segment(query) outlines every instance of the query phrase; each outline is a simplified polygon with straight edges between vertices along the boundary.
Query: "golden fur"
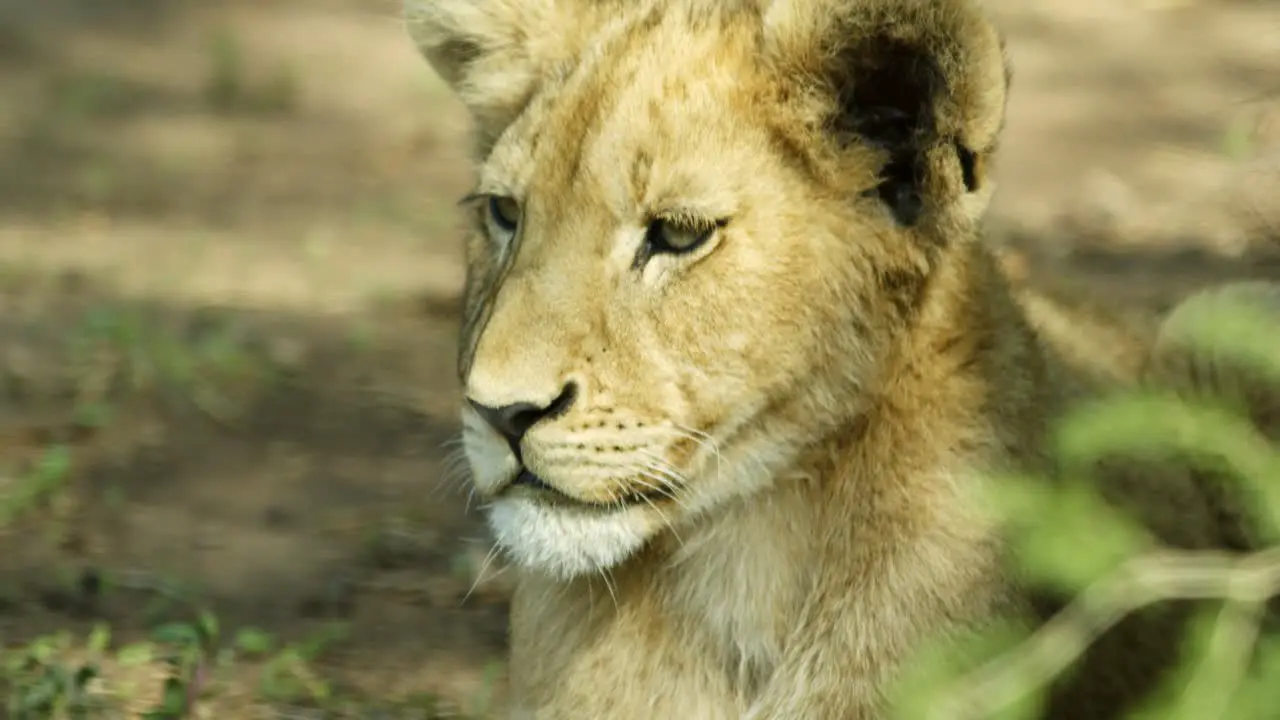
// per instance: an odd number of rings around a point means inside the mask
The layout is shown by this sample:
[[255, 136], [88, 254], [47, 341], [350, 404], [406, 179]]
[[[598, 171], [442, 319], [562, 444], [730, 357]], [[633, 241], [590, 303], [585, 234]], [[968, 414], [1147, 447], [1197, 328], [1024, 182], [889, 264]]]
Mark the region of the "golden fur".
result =
[[[1130, 358], [1100, 372], [1036, 331], [989, 250], [978, 240], [1010, 77], [1000, 36], [969, 0], [407, 0], [406, 18], [418, 47], [474, 115], [478, 172], [459, 363], [466, 454], [497, 540], [519, 567], [511, 630], [512, 717], [553, 719], [642, 718], [881, 718], [886, 690], [900, 663], [932, 633], [959, 633], [998, 617], [1047, 615], [1061, 600], [1034, 593], [1004, 562], [1002, 530], [975, 500], [979, 476], [992, 468], [1050, 469], [1043, 446], [1051, 417], [1116, 378], [1138, 373]], [[1121, 626], [1050, 706], [1054, 716], [1102, 718], [1145, 690], [1170, 650], [1172, 615], [1157, 613]], [[1106, 495], [1143, 516], [1156, 536], [1177, 547], [1212, 547], [1236, 543], [1190, 473], [1125, 473], [1107, 480]]]

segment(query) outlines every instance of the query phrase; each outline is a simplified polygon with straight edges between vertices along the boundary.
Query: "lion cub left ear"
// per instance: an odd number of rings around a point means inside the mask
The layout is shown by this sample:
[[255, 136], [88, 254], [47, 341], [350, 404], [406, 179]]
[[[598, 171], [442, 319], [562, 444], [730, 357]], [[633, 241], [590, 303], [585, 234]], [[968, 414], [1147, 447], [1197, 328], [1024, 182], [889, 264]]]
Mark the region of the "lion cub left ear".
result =
[[1009, 74], [1002, 38], [974, 0], [766, 0], [765, 35], [780, 65], [805, 84], [816, 78], [818, 96], [826, 99], [822, 128], [842, 147], [857, 145], [881, 151], [880, 184], [874, 189], [900, 224], [911, 226], [930, 216], [936, 221], [977, 220], [985, 211], [993, 188], [986, 175], [1003, 125]]
[[480, 134], [482, 148], [493, 141], [517, 117], [535, 91], [542, 77], [559, 63], [573, 57], [581, 48], [581, 42], [598, 23], [603, 11], [592, 0], [405, 0], [405, 20], [410, 36], [434, 70], [446, 81], [470, 111]]

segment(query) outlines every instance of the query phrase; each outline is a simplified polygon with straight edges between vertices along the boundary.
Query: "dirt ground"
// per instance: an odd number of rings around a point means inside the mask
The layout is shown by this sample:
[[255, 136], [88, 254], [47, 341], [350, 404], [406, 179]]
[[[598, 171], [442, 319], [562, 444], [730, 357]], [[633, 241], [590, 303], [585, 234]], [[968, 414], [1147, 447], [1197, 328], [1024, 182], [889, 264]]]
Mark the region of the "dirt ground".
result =
[[[309, 648], [292, 691], [270, 691], [260, 679], [271, 653], [211, 672], [200, 707], [207, 717], [331, 717], [361, 706], [360, 717], [491, 716], [502, 708], [506, 585], [466, 490], [455, 452], [454, 326], [461, 275], [456, 199], [467, 190], [466, 117], [405, 39], [395, 0], [0, 0], [0, 646], [13, 649], [62, 629], [81, 639], [97, 623], [109, 623], [115, 648], [205, 609], [217, 616], [222, 635], [257, 627], [281, 648]], [[1196, 287], [1230, 277], [1280, 275], [1280, 6], [1273, 2], [989, 1], [1004, 23], [1016, 71], [990, 232], [1017, 274], [1137, 312], [1158, 310]], [[128, 662], [103, 662], [112, 678], [129, 676]]]

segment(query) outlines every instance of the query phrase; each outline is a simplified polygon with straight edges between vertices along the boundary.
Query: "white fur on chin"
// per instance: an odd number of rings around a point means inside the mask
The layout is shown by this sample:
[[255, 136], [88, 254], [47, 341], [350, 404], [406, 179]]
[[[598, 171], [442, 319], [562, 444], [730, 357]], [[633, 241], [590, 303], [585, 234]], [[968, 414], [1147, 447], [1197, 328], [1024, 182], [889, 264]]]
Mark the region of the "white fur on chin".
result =
[[653, 524], [640, 507], [605, 514], [571, 508], [546, 506], [527, 498], [503, 498], [494, 500], [486, 516], [496, 540], [518, 564], [566, 580], [612, 568], [640, 549], [653, 532]]

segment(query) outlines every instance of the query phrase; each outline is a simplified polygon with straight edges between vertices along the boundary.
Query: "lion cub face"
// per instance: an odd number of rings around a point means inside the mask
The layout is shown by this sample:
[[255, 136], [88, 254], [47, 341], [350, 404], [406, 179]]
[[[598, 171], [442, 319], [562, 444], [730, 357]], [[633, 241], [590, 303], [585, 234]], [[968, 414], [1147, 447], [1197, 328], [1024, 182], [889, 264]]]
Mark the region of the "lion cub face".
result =
[[[520, 561], [568, 575], [608, 568], [630, 554], [662, 527], [760, 484], [808, 423], [776, 429], [768, 439], [761, 431], [816, 371], [834, 334], [858, 332], [842, 278], [857, 270], [855, 248], [830, 242], [832, 232], [818, 221], [825, 200], [807, 189], [753, 96], [751, 48], [714, 37], [693, 39], [656, 31], [612, 40], [609, 53], [588, 61], [502, 135], [481, 168], [471, 255], [482, 269], [487, 316], [465, 329], [473, 349], [465, 375], [464, 434], [475, 486], [491, 503], [489, 518], [500, 542]], [[853, 232], [873, 240], [878, 230], [869, 224]]]
[[[460, 360], [465, 451], [498, 542], [521, 564], [567, 578], [610, 568], [637, 552], [655, 535], [760, 489], [813, 438], [831, 430], [851, 413], [850, 400], [873, 373], [882, 347], [918, 304], [937, 249], [911, 234], [929, 233], [928, 196], [914, 170], [896, 185], [883, 176], [898, 147], [861, 140], [830, 84], [803, 85], [814, 69], [786, 63], [787, 23], [810, 29], [813, 21], [782, 14], [770, 39], [770, 15], [757, 9], [709, 10], [700, 1], [639, 4], [410, 0], [410, 26], [432, 62], [468, 101], [480, 127], [479, 185], [469, 200], [475, 225], [468, 243], [468, 288]], [[904, 88], [903, 78], [877, 78], [864, 88]], [[906, 155], [907, 171], [925, 159]]]

